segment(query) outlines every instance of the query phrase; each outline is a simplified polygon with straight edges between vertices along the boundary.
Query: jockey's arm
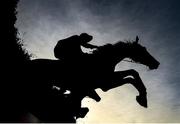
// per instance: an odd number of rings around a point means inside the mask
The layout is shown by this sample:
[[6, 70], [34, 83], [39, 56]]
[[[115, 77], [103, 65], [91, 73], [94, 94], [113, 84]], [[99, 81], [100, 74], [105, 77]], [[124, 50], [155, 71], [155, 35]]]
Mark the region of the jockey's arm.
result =
[[98, 48], [98, 46], [86, 43], [81, 45], [84, 46], [82, 47], [93, 49], [94, 48]]

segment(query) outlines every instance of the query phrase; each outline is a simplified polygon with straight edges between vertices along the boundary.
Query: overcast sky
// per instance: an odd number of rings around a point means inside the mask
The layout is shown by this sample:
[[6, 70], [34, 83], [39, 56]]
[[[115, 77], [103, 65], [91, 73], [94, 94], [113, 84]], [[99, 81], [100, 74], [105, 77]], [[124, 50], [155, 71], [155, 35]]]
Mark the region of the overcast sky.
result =
[[139, 93], [130, 85], [126, 85], [111, 90], [105, 93], [98, 89], [97, 90], [102, 98], [102, 101], [98, 103], [89, 99], [83, 99], [83, 106], [89, 106], [90, 111], [84, 119], [79, 119], [79, 122], [83, 122], [87, 123], [94, 122], [180, 122], [180, 72], [180, 13], [180, 9], [178, 0], [20, 0], [18, 7], [18, 19], [16, 25], [20, 33], [20, 37], [24, 40], [25, 48], [37, 58], [54, 58], [53, 53], [53, 49], [58, 40], [62, 39], [75, 34], [79, 34], [83, 32], [86, 32], [94, 36], [92, 44], [101, 45], [108, 43], [114, 43], [119, 40], [134, 39], [136, 35], [139, 35], [141, 44], [147, 47], [148, 50], [161, 64], [158, 70], [148, 71], [145, 66], [123, 62], [116, 67], [116, 70], [123, 70], [133, 68], [139, 71], [141, 77], [147, 87], [149, 108], [147, 109], [143, 108], [136, 103], [135, 96]]

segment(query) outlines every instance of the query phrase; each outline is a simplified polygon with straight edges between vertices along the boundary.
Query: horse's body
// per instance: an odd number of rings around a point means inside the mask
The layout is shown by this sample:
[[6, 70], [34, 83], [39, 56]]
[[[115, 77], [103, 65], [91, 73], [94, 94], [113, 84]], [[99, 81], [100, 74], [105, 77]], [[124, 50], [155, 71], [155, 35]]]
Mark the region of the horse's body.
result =
[[[53, 121], [53, 120], [61, 122], [72, 122], [76, 120], [73, 117], [85, 116], [86, 112], [81, 114], [81, 101], [86, 95], [98, 101], [101, 99], [98, 96], [95, 91], [96, 88], [100, 88], [104, 91], [120, 86], [126, 83], [131, 83], [139, 92], [139, 96], [136, 98], [140, 105], [147, 107], [146, 94], [146, 89], [138, 74], [139, 73], [134, 70], [120, 71], [114, 72], [115, 66], [121, 61], [125, 58], [129, 58], [135, 61], [143, 64], [149, 66], [150, 69], [156, 69], [160, 63], [154, 59], [142, 46], [137, 43], [126, 43], [120, 42], [113, 45], [109, 44], [101, 47], [90, 55], [85, 56], [81, 61], [77, 61], [76, 63], [72, 63], [72, 65], [68, 65], [64, 63], [59, 60], [48, 60], [42, 59], [32, 60], [30, 63], [30, 70], [34, 70], [32, 77], [35, 75], [34, 81], [37, 82], [30, 86], [29, 95], [35, 97], [36, 101], [30, 111], [31, 111], [41, 119], [47, 121]], [[64, 89], [72, 92], [67, 96], [59, 92]], [[52, 89], [53, 85], [62, 88], [56, 93]], [[130, 75], [134, 78], [124, 78]], [[34, 109], [33, 107], [36, 106]], [[31, 99], [34, 100], [34, 98]]]

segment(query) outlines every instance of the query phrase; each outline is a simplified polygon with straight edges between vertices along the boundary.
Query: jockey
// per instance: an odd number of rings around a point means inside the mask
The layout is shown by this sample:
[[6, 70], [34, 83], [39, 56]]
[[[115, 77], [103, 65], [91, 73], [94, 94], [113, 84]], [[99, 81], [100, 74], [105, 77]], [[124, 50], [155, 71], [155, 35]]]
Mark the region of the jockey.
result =
[[[86, 33], [82, 33], [78, 36], [79, 35], [74, 35], [65, 39], [59, 40], [56, 45], [54, 49], [54, 56], [58, 59], [65, 61], [67, 65], [73, 61], [74, 63], [79, 65], [79, 64], [82, 65], [84, 61], [82, 62], [81, 60], [85, 59], [81, 57], [86, 54], [81, 50], [81, 46], [92, 49], [94, 48], [98, 48], [99, 47], [94, 45], [87, 43], [90, 42], [93, 38], [94, 37]], [[100, 101], [100, 97], [98, 95], [95, 91], [93, 91], [88, 94], [89, 96], [90, 97], [96, 100], [96, 101]], [[74, 68], [79, 67], [77, 65], [74, 67], [73, 65], [73, 68]], [[72, 72], [73, 69], [71, 71]], [[71, 81], [70, 82], [71, 84]]]
[[59, 59], [67, 60], [72, 59], [70, 60], [75, 59], [82, 57], [82, 55], [84, 55], [83, 51], [81, 50], [81, 46], [85, 47], [86, 48], [91, 48], [89, 49], [97, 48], [97, 46], [87, 43], [90, 42], [93, 38], [94, 37], [86, 33], [83, 33], [78, 36], [79, 35], [74, 35], [65, 39], [59, 40], [54, 49], [54, 56]]

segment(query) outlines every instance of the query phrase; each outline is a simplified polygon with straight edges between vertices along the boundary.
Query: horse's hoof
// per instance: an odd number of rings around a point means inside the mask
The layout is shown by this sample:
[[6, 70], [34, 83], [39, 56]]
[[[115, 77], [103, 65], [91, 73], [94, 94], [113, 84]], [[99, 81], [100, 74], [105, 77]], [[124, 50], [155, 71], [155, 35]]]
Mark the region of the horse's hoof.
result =
[[110, 88], [101, 88], [103, 92], [107, 92], [109, 89]]
[[79, 112], [76, 116], [76, 118], [84, 118], [85, 116], [89, 111], [89, 109], [85, 107], [86, 108], [81, 108]]
[[145, 96], [136, 96], [136, 101], [142, 106], [146, 108], [148, 107], [147, 102], [147, 97]]

